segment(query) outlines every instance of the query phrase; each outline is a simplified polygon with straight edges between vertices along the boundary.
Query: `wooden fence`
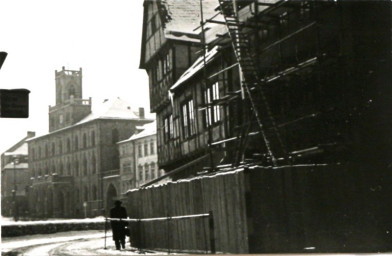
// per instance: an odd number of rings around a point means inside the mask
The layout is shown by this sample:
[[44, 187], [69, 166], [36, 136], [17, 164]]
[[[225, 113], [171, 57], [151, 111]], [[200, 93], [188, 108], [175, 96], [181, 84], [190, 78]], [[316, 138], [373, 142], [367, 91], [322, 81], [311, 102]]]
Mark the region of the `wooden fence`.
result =
[[[128, 208], [131, 218], [144, 218], [198, 214], [212, 211], [214, 216], [216, 251], [226, 253], [296, 253], [315, 252], [320, 253], [335, 252], [392, 252], [392, 167], [366, 165], [358, 163], [341, 165], [318, 165], [287, 166], [276, 168], [258, 168], [240, 170], [208, 177], [201, 177], [186, 181], [171, 182], [165, 185], [136, 190], [128, 193]], [[210, 249], [210, 238], [208, 234], [208, 224], [206, 219], [188, 219], [190, 220], [164, 221], [134, 224], [131, 228], [133, 245], [141, 248], [160, 249], [172, 251], [204, 252]]]
[[[217, 252], [244, 253], [248, 252], [247, 232], [245, 203], [244, 176], [243, 171], [235, 171], [233, 172], [183, 181], [173, 182], [160, 186], [132, 191], [127, 194], [127, 206], [130, 218], [149, 218], [167, 216], [175, 216], [197, 214], [201, 214], [212, 211], [214, 218], [215, 244]], [[203, 252], [211, 250], [208, 219], [200, 218], [198, 219], [187, 219], [149, 222], [131, 223], [131, 236], [134, 246], [141, 248], [158, 249], [172, 251], [195, 252]]]

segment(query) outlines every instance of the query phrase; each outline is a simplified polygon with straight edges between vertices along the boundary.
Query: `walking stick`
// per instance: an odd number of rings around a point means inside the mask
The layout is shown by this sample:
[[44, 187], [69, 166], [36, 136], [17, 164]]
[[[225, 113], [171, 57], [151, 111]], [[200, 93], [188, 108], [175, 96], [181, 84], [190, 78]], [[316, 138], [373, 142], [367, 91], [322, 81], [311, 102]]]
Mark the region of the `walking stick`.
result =
[[106, 250], [107, 249], [106, 244], [107, 230], [107, 217], [105, 217], [105, 228], [104, 243], [104, 249]]

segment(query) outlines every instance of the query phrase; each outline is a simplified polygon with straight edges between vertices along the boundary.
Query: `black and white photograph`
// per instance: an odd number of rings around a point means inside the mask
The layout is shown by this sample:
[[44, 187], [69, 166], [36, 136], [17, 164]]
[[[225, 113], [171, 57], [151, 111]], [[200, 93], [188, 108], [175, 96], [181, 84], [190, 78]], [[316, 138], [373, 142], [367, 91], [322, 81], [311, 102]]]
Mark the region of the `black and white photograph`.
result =
[[1, 256], [178, 255], [203, 254], [346, 255], [369, 254], [387, 255], [392, 253], [392, 0], [180, 0], [2, 0], [0, 4], [0, 77]]

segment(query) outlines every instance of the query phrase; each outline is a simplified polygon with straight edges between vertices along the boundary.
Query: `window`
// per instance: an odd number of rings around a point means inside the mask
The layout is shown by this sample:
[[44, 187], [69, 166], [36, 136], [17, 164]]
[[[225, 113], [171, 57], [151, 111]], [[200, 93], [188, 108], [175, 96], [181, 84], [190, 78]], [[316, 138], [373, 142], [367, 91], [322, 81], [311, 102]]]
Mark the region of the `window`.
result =
[[118, 142], [119, 137], [119, 133], [117, 129], [113, 129], [112, 132], [112, 144], [114, 144]]
[[153, 161], [150, 165], [151, 174], [151, 178], [154, 179], [155, 179], [155, 164]]
[[150, 151], [151, 155], [155, 154], [155, 148], [154, 150], [155, 145], [154, 147], [154, 142], [150, 142]]
[[148, 143], [144, 144], [144, 155], [147, 156], [148, 154], [148, 144], [146, 144]]
[[88, 189], [85, 185], [84, 190], [84, 202], [87, 202], [88, 200]]
[[206, 89], [204, 97], [207, 107], [205, 111], [205, 126], [208, 126], [215, 123], [220, 121], [221, 120], [220, 113], [220, 106], [216, 106], [212, 103], [220, 98], [219, 93], [219, 83], [217, 82], [211, 86]]
[[123, 163], [123, 172], [127, 174], [130, 174], [131, 172], [131, 163], [127, 162], [125, 163]]
[[140, 143], [138, 146], [138, 156], [140, 157], [144, 156], [142, 154], [142, 146]]
[[59, 174], [62, 175], [63, 175], [63, 165], [61, 161], [60, 160], [59, 169]]
[[46, 143], [45, 148], [45, 157], [48, 157], [49, 155], [48, 143], [47, 145]]
[[59, 154], [62, 154], [62, 142], [60, 139], [59, 144]]
[[169, 141], [167, 140], [172, 139], [174, 138], [173, 119], [172, 114], [170, 114], [170, 115], [164, 118], [164, 137], [165, 141]]
[[92, 162], [91, 160], [92, 164], [91, 163], [92, 166], [92, 173], [95, 174], [96, 172], [96, 158], [94, 153], [92, 156]]
[[194, 112], [193, 99], [191, 99], [183, 104], [181, 108], [182, 112], [183, 130], [184, 139], [195, 134], [195, 121]]
[[92, 192], [92, 198], [93, 200], [97, 200], [97, 197], [98, 193], [97, 195], [97, 189], [95, 185], [93, 185]]
[[84, 155], [83, 164], [83, 172], [84, 176], [87, 176], [87, 160], [85, 156]]
[[92, 131], [91, 134], [91, 145], [94, 146], [95, 146], [95, 131]]
[[75, 144], [74, 149], [77, 150], [78, 148], [78, 136], [76, 135], [74, 140], [75, 142]]
[[67, 152], [69, 153], [71, 149], [71, 145], [70, 138], [67, 138]]
[[85, 132], [83, 135], [83, 148], [86, 148], [87, 146], [87, 137]]
[[53, 141], [52, 146], [52, 156], [56, 155], [55, 154], [55, 144]]
[[154, 15], [151, 19], [150, 24], [151, 22], [151, 33], [153, 34], [156, 30], [156, 16]]
[[59, 123], [62, 124], [63, 122], [63, 117], [62, 113], [59, 117]]
[[143, 181], [143, 168], [140, 164], [138, 167], [139, 178], [138, 179], [139, 181]]
[[150, 172], [148, 164], [146, 163], [144, 167], [145, 171], [145, 179], [147, 182], [150, 178]]
[[79, 176], [79, 163], [77, 159], [75, 162], [75, 176]]

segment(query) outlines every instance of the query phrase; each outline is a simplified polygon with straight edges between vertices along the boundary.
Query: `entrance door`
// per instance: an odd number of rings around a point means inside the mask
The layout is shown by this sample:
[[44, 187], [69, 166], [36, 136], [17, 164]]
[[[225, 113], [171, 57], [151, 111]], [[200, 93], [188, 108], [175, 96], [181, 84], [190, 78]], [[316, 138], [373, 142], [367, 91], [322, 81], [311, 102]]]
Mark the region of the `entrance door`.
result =
[[113, 184], [110, 184], [107, 191], [106, 202], [106, 214], [108, 217], [110, 209], [114, 206], [114, 201], [116, 200], [117, 196], [117, 192]]

